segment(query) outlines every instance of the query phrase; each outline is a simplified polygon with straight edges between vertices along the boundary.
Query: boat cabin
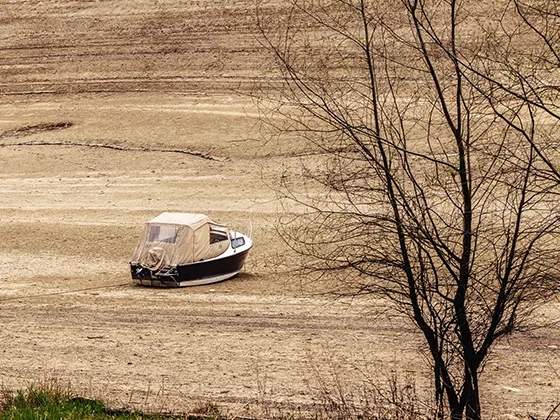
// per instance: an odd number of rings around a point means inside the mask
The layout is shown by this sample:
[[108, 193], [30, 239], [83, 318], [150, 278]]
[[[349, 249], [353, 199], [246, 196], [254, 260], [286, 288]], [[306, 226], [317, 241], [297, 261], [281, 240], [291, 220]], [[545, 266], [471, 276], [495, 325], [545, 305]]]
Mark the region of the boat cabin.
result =
[[213, 222], [208, 216], [202, 214], [165, 212], [146, 223], [141, 234], [133, 257], [132, 262], [154, 270], [164, 267], [174, 266], [212, 259], [224, 253], [230, 245], [230, 236], [227, 226]]

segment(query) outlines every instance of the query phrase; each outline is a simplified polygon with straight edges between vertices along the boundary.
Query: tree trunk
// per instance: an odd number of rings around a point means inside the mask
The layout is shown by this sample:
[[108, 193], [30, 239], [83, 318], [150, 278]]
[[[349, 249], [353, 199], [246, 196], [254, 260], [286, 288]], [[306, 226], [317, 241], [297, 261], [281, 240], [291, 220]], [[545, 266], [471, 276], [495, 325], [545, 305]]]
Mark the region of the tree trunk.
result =
[[479, 393], [478, 378], [478, 372], [475, 370], [471, 372], [471, 377], [469, 383], [470, 387], [468, 395], [465, 401], [466, 405], [465, 409], [466, 411], [466, 420], [481, 420], [481, 410]]
[[475, 366], [465, 366], [465, 373], [464, 385], [460, 401], [453, 404], [452, 401], [449, 401], [450, 414], [451, 420], [481, 420], [481, 411], [478, 378], [478, 372]]

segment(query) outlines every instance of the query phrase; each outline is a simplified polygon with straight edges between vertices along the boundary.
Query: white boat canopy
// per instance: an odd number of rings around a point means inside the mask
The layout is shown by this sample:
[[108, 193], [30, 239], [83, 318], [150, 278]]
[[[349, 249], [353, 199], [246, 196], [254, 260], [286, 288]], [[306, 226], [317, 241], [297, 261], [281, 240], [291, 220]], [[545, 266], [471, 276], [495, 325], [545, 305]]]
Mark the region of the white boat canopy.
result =
[[132, 261], [151, 270], [158, 270], [164, 267], [171, 267], [214, 258], [222, 254], [228, 249], [230, 241], [228, 230], [226, 225], [215, 223], [207, 216], [203, 214], [165, 212], [147, 222], [140, 236]]

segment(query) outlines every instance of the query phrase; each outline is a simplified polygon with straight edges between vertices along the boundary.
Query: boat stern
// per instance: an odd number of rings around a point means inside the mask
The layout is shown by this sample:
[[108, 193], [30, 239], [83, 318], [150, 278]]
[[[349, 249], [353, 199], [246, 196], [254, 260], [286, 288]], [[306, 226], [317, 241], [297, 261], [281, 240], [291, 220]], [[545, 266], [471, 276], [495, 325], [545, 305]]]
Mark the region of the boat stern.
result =
[[137, 263], [130, 262], [131, 279], [137, 284], [155, 286], [163, 286], [167, 284], [174, 287], [178, 282], [178, 272], [177, 267], [165, 267], [156, 271], [151, 270]]

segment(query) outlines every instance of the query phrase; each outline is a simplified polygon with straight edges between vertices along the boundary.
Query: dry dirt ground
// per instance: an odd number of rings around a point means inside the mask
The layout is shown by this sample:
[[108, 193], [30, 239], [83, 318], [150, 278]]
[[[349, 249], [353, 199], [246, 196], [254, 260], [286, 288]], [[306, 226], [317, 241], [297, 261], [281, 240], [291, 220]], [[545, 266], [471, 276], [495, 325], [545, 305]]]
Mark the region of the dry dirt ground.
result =
[[[426, 366], [420, 349], [421, 339], [398, 317], [372, 315], [386, 310], [384, 302], [360, 300], [342, 303], [300, 288], [273, 227], [279, 211], [271, 185], [287, 168], [298, 169], [298, 156], [306, 150], [297, 141], [286, 144], [262, 141], [257, 109], [248, 94], [254, 81], [266, 75], [266, 58], [255, 37], [252, 0], [148, 1], [0, 1], [0, 321], [0, 382], [9, 389], [55, 378], [84, 395], [103, 398], [112, 404], [183, 411], [212, 400], [233, 413], [248, 413], [265, 403], [278, 403], [283, 411], [305, 407], [317, 397], [319, 382], [338, 380], [343, 388], [357, 394], [365, 375], [380, 383], [395, 373], [401, 378], [414, 378], [420, 393], [424, 393]], [[128, 264], [143, 222], [163, 211], [205, 212], [221, 222], [241, 217], [252, 219], [255, 245], [243, 272], [234, 279], [216, 285], [170, 290], [136, 287], [129, 281]], [[482, 378], [486, 412], [500, 418], [547, 412], [560, 398], [560, 332], [556, 329], [544, 329], [502, 342], [496, 348]], [[558, 319], [560, 306], [553, 303], [543, 311], [543, 319]]]

